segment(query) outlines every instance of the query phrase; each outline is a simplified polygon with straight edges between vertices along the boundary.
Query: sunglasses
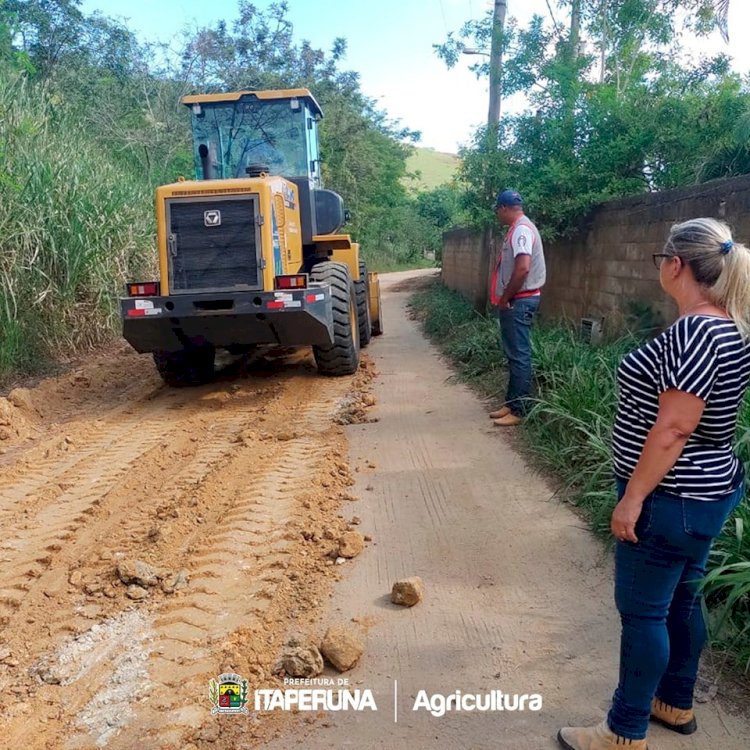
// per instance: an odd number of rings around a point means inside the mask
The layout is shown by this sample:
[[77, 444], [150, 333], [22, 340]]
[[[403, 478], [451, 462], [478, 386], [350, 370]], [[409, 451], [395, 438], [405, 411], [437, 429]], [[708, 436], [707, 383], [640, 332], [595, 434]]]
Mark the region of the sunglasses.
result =
[[661, 263], [663, 259], [673, 258], [677, 257], [678, 258], [680, 257], [672, 254], [662, 253], [656, 253], [652, 255], [653, 263], [657, 269], [660, 269]]

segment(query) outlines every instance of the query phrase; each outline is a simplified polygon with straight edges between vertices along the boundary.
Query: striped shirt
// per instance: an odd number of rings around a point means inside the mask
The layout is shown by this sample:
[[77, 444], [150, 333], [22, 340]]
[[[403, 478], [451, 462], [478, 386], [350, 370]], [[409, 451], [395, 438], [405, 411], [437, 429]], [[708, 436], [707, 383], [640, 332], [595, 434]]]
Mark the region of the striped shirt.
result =
[[627, 481], [635, 468], [647, 437], [657, 418], [660, 393], [672, 388], [693, 394], [706, 403], [699, 423], [687, 442], [679, 458], [658, 486], [660, 490], [701, 500], [717, 499], [736, 488], [739, 463], [732, 446], [736, 430], [737, 415], [750, 378], [750, 342], [743, 341], [733, 321], [715, 316], [691, 315], [679, 319], [662, 334], [624, 357], [617, 372], [619, 397], [613, 432], [612, 448], [616, 475]]

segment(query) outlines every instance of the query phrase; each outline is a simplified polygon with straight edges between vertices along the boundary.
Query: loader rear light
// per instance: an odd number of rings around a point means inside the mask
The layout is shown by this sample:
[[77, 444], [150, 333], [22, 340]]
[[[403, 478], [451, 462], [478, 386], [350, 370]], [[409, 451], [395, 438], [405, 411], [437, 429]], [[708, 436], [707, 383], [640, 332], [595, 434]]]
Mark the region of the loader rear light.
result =
[[129, 283], [127, 286], [127, 292], [129, 297], [152, 296], [158, 296], [160, 293], [160, 282], [139, 282], [137, 283]]
[[275, 277], [275, 289], [297, 289], [306, 288], [308, 283], [308, 274], [297, 274], [295, 275], [281, 275]]

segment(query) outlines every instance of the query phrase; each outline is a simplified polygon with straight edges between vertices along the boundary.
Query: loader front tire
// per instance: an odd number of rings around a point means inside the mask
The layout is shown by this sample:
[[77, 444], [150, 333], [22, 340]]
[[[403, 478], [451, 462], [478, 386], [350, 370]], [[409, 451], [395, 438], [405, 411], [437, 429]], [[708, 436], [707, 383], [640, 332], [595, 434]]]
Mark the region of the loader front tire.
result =
[[359, 364], [359, 330], [357, 300], [355, 286], [348, 268], [345, 264], [327, 261], [315, 265], [310, 274], [310, 281], [327, 285], [330, 290], [333, 320], [333, 343], [329, 345], [313, 345], [313, 353], [318, 370], [320, 374], [336, 376], [350, 375], [357, 371]]
[[208, 345], [202, 345], [174, 352], [158, 351], [153, 353], [153, 358], [158, 371], [165, 383], [173, 387], [180, 387], [201, 385], [211, 380], [214, 373], [215, 347]]

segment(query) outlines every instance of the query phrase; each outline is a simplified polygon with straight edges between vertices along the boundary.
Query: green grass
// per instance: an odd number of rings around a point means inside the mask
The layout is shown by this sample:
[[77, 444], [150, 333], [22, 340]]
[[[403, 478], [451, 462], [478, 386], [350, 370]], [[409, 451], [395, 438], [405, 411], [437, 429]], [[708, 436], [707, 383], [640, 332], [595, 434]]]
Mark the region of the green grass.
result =
[[[533, 331], [533, 358], [538, 394], [522, 433], [526, 447], [539, 465], [558, 478], [562, 496], [583, 510], [597, 534], [609, 539], [609, 519], [616, 500], [612, 478], [610, 440], [616, 404], [616, 368], [623, 355], [639, 343], [632, 335], [596, 347], [582, 342], [572, 328], [563, 326], [536, 326]], [[465, 298], [438, 283], [413, 297], [411, 303], [427, 333], [453, 361], [460, 376], [485, 396], [501, 396], [506, 379], [495, 320], [479, 315]], [[715, 543], [709, 563], [709, 572], [704, 583], [709, 627], [713, 644], [739, 671], [750, 672], [750, 507], [746, 499]], [[750, 395], [742, 406], [738, 422], [737, 451], [750, 473]]]
[[153, 224], [150, 187], [142, 179], [120, 168], [92, 142], [79, 124], [68, 119], [55, 102], [21, 76], [0, 76], [0, 299], [0, 381], [44, 368], [50, 359], [99, 344], [113, 334], [117, 320], [116, 298], [129, 271], [139, 272], [153, 254]]
[[430, 190], [451, 181], [455, 174], [459, 163], [457, 155], [432, 150], [427, 148], [417, 148], [407, 159], [407, 172], [415, 177], [406, 177], [403, 182], [409, 190], [417, 192]]

